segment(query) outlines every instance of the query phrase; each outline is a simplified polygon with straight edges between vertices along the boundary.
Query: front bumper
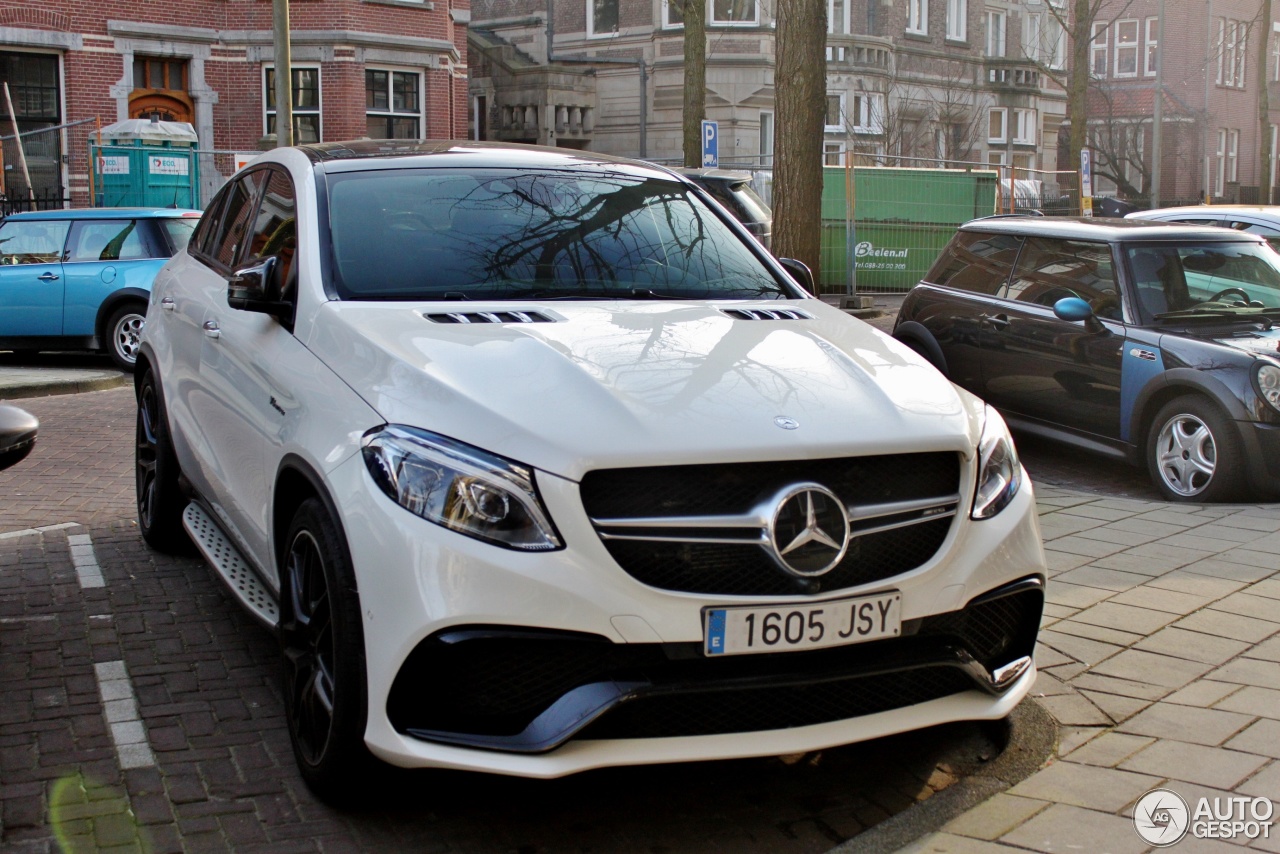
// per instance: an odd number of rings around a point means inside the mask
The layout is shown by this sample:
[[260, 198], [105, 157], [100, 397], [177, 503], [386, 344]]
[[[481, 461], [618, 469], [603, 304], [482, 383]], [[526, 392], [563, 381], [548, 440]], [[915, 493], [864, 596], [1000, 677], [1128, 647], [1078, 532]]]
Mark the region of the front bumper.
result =
[[[990, 673], [1030, 652], [1035, 630], [995, 661], [974, 638], [928, 628], [949, 612], [960, 612], [981, 594], [1046, 572], [1031, 487], [1027, 483], [1001, 515], [978, 523], [959, 517], [935, 558], [902, 576], [824, 595], [854, 595], [892, 588], [900, 593], [906, 639], [814, 652], [737, 656], [710, 663], [700, 655], [704, 607], [763, 603], [759, 597], [710, 595], [655, 589], [634, 579], [615, 564], [582, 509], [577, 484], [539, 474], [539, 489], [565, 542], [564, 550], [538, 554], [509, 552], [442, 529], [397, 507], [375, 486], [357, 457], [331, 473], [352, 555], [364, 619], [369, 701], [366, 743], [377, 756], [397, 766], [465, 769], [546, 778], [607, 766], [761, 756], [821, 749], [951, 721], [1006, 717], [1032, 684], [1034, 668], [1006, 673], [1002, 692], [991, 688]], [[592, 650], [570, 679], [554, 679], [520, 662], [545, 662], [556, 643], [567, 649], [566, 660]], [[487, 699], [478, 679], [491, 685], [524, 680], [537, 688], [527, 696], [499, 692]], [[769, 604], [812, 602], [812, 596], [769, 596]], [[961, 494], [973, 494], [967, 472]]]
[[1244, 458], [1251, 462], [1245, 469], [1252, 488], [1268, 497], [1280, 497], [1280, 425], [1253, 421], [1236, 421], [1243, 444]]

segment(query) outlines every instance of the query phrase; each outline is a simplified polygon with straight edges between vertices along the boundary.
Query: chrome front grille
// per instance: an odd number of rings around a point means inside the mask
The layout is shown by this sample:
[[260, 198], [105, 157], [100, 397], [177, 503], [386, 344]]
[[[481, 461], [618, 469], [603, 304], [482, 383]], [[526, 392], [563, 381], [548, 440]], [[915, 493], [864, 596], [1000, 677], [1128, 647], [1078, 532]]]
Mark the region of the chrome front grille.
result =
[[[959, 494], [960, 456], [938, 453], [774, 463], [629, 469], [592, 472], [582, 481], [583, 500], [594, 527], [608, 551], [624, 570], [645, 584], [664, 589], [719, 595], [785, 595], [823, 593], [890, 579], [930, 561], [945, 540], [961, 503]], [[823, 574], [802, 577], [787, 568], [773, 539], [778, 496], [805, 482], [829, 487], [843, 505], [849, 532], [848, 547], [842, 559]]]

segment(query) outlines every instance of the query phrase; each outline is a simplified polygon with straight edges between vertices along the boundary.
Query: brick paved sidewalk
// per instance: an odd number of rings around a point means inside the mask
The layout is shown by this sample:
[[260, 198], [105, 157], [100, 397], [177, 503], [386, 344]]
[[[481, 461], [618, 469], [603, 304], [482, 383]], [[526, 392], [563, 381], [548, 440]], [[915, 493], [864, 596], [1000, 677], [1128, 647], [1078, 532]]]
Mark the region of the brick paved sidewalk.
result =
[[[1179, 793], [1193, 809], [1200, 796], [1262, 796], [1280, 802], [1280, 568], [1280, 506], [1177, 505], [1106, 498], [1041, 487], [1038, 491], [1040, 519], [1052, 577], [1037, 659], [1041, 673], [1032, 693], [1061, 724], [1057, 757], [1036, 774], [956, 818], [905, 850], [913, 852], [1076, 851], [1125, 853], [1152, 850], [1136, 833], [1131, 818], [1136, 799], [1160, 785]], [[1180, 853], [1241, 851], [1240, 844], [1186, 837], [1172, 849]], [[1249, 845], [1256, 850], [1280, 852], [1280, 826]]]

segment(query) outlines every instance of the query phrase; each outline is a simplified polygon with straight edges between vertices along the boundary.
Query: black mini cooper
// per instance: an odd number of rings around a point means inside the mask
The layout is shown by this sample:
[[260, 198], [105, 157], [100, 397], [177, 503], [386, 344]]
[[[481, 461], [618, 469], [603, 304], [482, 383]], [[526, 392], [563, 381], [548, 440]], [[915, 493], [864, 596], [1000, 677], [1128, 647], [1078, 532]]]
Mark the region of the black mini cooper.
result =
[[1219, 501], [1280, 495], [1280, 326], [1280, 255], [1259, 237], [1225, 229], [1138, 221], [992, 217], [963, 224], [927, 275], [906, 297], [893, 333], [957, 383], [1000, 409], [1011, 427], [1146, 466], [1162, 494], [1174, 501]]

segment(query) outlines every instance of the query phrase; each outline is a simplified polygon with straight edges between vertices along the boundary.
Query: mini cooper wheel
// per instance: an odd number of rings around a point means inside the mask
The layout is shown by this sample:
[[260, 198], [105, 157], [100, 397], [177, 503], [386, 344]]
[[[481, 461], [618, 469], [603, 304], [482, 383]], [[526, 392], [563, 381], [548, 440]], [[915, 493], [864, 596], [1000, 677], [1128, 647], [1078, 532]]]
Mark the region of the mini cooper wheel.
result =
[[107, 352], [118, 367], [127, 372], [132, 372], [136, 364], [142, 331], [145, 320], [145, 306], [131, 303], [115, 311], [111, 316], [106, 327], [107, 338], [106, 345]]
[[180, 554], [193, 552], [193, 545], [183, 526], [182, 513], [187, 502], [179, 486], [180, 470], [169, 436], [158, 386], [153, 372], [148, 368], [139, 386], [135, 438], [136, 501], [139, 529], [147, 544], [162, 552]]
[[280, 638], [284, 672], [284, 693], [288, 728], [295, 757], [306, 784], [323, 799], [331, 802], [351, 800], [373, 760], [363, 741], [367, 712], [367, 694], [363, 636], [358, 595], [345, 543], [321, 501], [312, 497], [300, 505], [289, 528], [282, 556]]
[[1241, 491], [1243, 457], [1235, 428], [1216, 406], [1200, 396], [1187, 395], [1168, 402], [1156, 415], [1149, 433], [1146, 452], [1149, 471], [1154, 482], [1167, 499], [1174, 501], [1224, 501], [1234, 499]]

